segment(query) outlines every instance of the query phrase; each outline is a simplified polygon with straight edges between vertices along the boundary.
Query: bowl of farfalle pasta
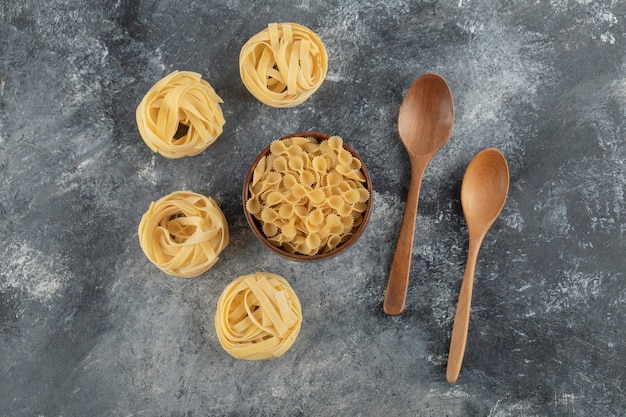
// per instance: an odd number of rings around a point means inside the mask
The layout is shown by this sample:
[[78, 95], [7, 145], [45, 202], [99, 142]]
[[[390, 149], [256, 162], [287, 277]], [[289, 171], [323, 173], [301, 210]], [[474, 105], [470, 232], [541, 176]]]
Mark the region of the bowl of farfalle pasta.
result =
[[250, 166], [243, 184], [243, 202], [245, 216], [253, 232], [264, 245], [276, 253], [292, 260], [306, 261], [323, 259], [336, 255], [350, 247], [364, 231], [372, 210], [372, 183], [368, 171], [359, 155], [339, 137], [316, 132], [300, 132], [276, 139], [259, 154]]

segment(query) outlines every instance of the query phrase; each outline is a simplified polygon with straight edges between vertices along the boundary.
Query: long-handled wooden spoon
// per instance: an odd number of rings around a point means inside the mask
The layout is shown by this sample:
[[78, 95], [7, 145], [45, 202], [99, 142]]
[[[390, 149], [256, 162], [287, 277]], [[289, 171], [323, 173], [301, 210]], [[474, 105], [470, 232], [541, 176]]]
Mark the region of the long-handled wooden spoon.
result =
[[403, 312], [405, 304], [411, 263], [415, 224], [421, 185], [424, 172], [431, 159], [448, 140], [452, 131], [454, 119], [454, 106], [451, 92], [445, 80], [437, 74], [429, 73], [416, 79], [407, 92], [400, 107], [398, 122], [399, 135], [409, 155], [411, 168], [411, 177], [406, 204], [395, 253], [393, 260], [383, 305], [384, 313], [391, 315], [397, 315]]
[[446, 377], [447, 381], [452, 384], [456, 382], [460, 371], [466, 347], [475, 268], [478, 254], [483, 239], [491, 226], [499, 215], [505, 203], [509, 187], [509, 172], [506, 160], [500, 151], [494, 148], [487, 148], [477, 154], [467, 167], [462, 183], [461, 192], [461, 201], [469, 233], [469, 244], [468, 257], [465, 272], [460, 291], [457, 309], [453, 326]]

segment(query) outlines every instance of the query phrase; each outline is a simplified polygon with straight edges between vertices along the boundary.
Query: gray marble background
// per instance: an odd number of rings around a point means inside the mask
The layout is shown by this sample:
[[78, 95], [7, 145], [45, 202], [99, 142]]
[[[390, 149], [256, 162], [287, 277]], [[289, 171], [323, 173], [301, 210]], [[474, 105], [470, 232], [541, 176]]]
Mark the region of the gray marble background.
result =
[[[0, 227], [4, 238], [0, 251], [0, 408], [6, 416], [514, 416], [623, 416], [626, 411], [626, 164], [626, 4], [620, 0], [487, 1], [483, 0], [298, 1], [59, 1], [4, 1], [0, 5]], [[280, 259], [257, 242], [245, 223], [240, 197], [243, 176], [255, 154], [275, 138], [306, 129], [341, 135], [365, 160], [374, 182], [374, 209], [369, 227], [357, 244], [341, 256], [313, 265]], [[397, 115], [402, 96], [415, 77], [432, 70], [448, 80], [457, 106], [452, 139], [430, 163], [422, 187], [406, 313], [396, 318], [383, 315], [381, 306], [408, 186], [409, 162], [397, 134]], [[280, 359], [260, 362], [238, 361], [221, 350], [213, 326], [217, 297], [234, 278], [260, 269], [279, 274], [290, 280], [303, 305], [303, 328], [293, 347]], [[232, 241], [215, 268], [190, 281], [165, 276], [145, 258], [138, 244], [136, 226], [151, 201], [183, 188], [215, 197], [229, 221]], [[238, 70], [238, 52], [247, 39], [271, 22], [299, 21], [321, 36], [329, 55], [329, 73], [323, 85], [305, 104], [292, 109], [274, 109], [257, 102], [242, 85]], [[200, 72], [224, 100], [225, 130], [215, 144], [196, 157], [172, 161], [152, 153], [139, 137], [133, 112], [151, 85], [175, 69]], [[491, 146], [501, 149], [510, 164], [511, 186], [506, 206], [484, 242], [477, 268], [467, 353], [458, 384], [450, 386], [444, 380], [453, 316], [467, 253], [467, 233], [458, 195], [465, 167], [478, 151]]]

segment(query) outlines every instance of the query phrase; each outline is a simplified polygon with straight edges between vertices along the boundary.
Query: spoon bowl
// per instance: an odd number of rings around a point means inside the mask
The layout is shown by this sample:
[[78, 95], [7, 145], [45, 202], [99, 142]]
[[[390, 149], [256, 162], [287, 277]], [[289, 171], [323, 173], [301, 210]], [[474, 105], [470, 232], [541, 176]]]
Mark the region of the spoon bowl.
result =
[[468, 228], [487, 231], [496, 219], [504, 206], [509, 186], [509, 172], [507, 163], [501, 152], [494, 148], [488, 148], [478, 153], [468, 166], [463, 179], [461, 191], [461, 201]]
[[447, 381], [452, 384], [457, 381], [460, 371], [466, 347], [475, 268], [480, 247], [487, 232], [499, 215], [504, 206], [509, 188], [509, 169], [505, 158], [500, 151], [494, 148], [487, 148], [478, 153], [469, 164], [464, 175], [461, 190], [461, 202], [469, 233], [469, 246], [467, 263], [460, 291], [452, 332], [446, 377]]
[[426, 167], [432, 158], [448, 140], [452, 132], [454, 120], [454, 104], [450, 89], [443, 77], [429, 72], [416, 79], [407, 91], [400, 108], [398, 122], [398, 132], [410, 158], [411, 176], [404, 214], [392, 263], [383, 305], [384, 312], [389, 315], [398, 315], [404, 311], [411, 263], [415, 223], [422, 180]]
[[430, 160], [447, 142], [453, 129], [454, 117], [454, 107], [452, 95], [449, 86], [441, 76], [433, 73], [428, 73], [415, 80], [405, 95], [399, 111], [398, 124], [399, 135], [410, 157], [425, 156]]

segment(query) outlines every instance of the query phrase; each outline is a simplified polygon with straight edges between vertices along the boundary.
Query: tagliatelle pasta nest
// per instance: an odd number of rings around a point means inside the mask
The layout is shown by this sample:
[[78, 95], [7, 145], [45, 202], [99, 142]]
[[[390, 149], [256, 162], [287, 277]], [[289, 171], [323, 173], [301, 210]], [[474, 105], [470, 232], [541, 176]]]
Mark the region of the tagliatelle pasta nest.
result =
[[226, 219], [216, 202], [211, 198], [189, 191], [178, 191], [168, 195], [151, 204], [148, 211], [143, 215], [138, 228], [139, 239], [142, 250], [151, 262], [168, 275], [189, 278], [197, 276], [205, 272], [217, 262], [219, 255], [229, 243], [229, 231]]
[[318, 142], [315, 138], [295, 137], [273, 141], [268, 155], [262, 157], [254, 169], [248, 189], [249, 193], [245, 208], [261, 225], [262, 232], [270, 243], [292, 254], [315, 255], [333, 250], [349, 239], [362, 222], [370, 195], [365, 185], [366, 181], [360, 160], [344, 148], [342, 139], [337, 135]]
[[265, 272], [259, 272], [239, 277], [226, 287], [218, 301], [215, 325], [217, 336], [223, 348], [231, 355], [237, 358], [251, 360], [261, 360], [274, 358], [283, 355], [293, 344], [300, 330], [302, 318], [300, 302], [290, 285], [283, 277]]
[[295, 23], [270, 23], [268, 27], [251, 38], [241, 49], [239, 61], [241, 78], [247, 89], [260, 101], [272, 107], [293, 107], [302, 103], [307, 99], [319, 88], [326, 76], [328, 64], [327, 52], [320, 38], [308, 28]]
[[169, 158], [180, 158], [199, 154], [212, 144], [222, 132], [225, 121], [220, 105], [222, 101], [208, 82], [202, 79], [199, 73], [174, 71], [155, 84], [144, 97], [136, 109], [136, 120], [140, 134], [145, 143], [155, 152]]

